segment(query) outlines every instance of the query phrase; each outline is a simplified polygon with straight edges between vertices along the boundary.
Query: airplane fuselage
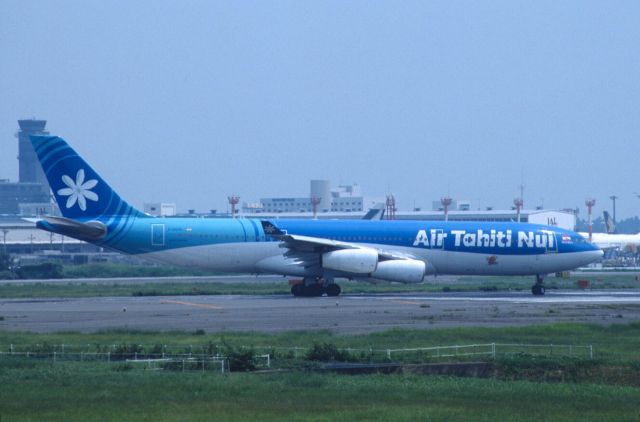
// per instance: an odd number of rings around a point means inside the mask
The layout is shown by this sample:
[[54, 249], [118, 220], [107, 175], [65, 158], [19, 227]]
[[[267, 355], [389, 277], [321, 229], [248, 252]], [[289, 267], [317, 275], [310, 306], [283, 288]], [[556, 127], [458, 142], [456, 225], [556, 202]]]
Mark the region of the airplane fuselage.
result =
[[334, 278], [377, 279], [407, 283], [422, 282], [426, 274], [537, 275], [532, 294], [544, 294], [542, 275], [572, 269], [591, 262], [601, 257], [603, 252], [576, 233], [552, 227], [516, 223], [342, 220], [305, 220], [230, 218], [155, 218], [142, 213], [119, 196], [61, 137], [34, 134], [30, 139], [63, 216], [45, 216], [36, 223], [41, 229], [74, 237], [103, 247], [155, 261], [216, 271], [301, 276], [303, 285], [294, 284], [291, 292], [296, 296], [340, 295], [340, 287], [334, 282]]
[[[327, 239], [402, 254], [409, 258], [426, 262], [426, 274], [453, 274], [524, 275], [549, 273], [575, 268], [593, 261], [601, 252], [596, 250], [581, 237], [571, 232], [556, 228], [531, 224], [468, 222], [390, 221], [322, 220], [277, 220], [269, 220], [285, 233]], [[294, 261], [288, 262], [279, 238], [266, 233], [261, 220], [245, 218], [230, 219], [220, 218], [191, 218], [114, 217], [99, 220], [109, 228], [105, 237], [92, 243], [154, 261], [223, 272], [268, 273], [296, 276], [323, 276], [327, 272], [320, 264], [316, 266], [295, 265]], [[355, 275], [338, 271], [329, 271], [332, 276], [350, 277]], [[47, 229], [45, 224], [40, 223], [41, 228]]]

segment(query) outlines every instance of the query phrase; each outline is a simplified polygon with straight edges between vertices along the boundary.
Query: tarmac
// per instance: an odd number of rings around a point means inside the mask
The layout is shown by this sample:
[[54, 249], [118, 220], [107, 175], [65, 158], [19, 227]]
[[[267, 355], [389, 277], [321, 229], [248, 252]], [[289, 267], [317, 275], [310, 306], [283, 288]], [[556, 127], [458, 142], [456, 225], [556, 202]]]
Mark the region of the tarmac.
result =
[[46, 332], [72, 331], [91, 332], [115, 329], [158, 330], [204, 330], [208, 332], [241, 331], [255, 331], [273, 333], [294, 330], [328, 330], [342, 334], [363, 334], [395, 328], [414, 329], [453, 327], [498, 327], [565, 322], [577, 322], [602, 324], [627, 323], [640, 320], [640, 290], [604, 290], [600, 291], [548, 290], [544, 297], [535, 297], [525, 292], [454, 292], [407, 294], [349, 294], [331, 298], [296, 298], [289, 295], [261, 295], [177, 296], [69, 298], [47, 299], [0, 299], [0, 330]]

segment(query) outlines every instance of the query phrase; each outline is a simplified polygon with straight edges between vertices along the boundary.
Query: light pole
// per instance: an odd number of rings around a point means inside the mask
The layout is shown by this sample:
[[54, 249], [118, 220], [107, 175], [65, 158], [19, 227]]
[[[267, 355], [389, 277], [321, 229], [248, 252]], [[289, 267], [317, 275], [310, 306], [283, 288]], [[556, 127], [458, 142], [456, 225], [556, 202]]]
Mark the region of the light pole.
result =
[[521, 220], [521, 211], [523, 207], [523, 200], [520, 196], [520, 198], [515, 198], [514, 200], [514, 204], [516, 208], [517, 216], [517, 222], [520, 222]]
[[321, 198], [316, 196], [312, 196], [310, 199], [311, 205], [312, 205], [313, 217], [314, 220], [317, 219], [317, 208], [318, 206], [321, 202]]
[[232, 218], [236, 218], [236, 206], [239, 202], [240, 197], [236, 195], [230, 195], [232, 196], [228, 196], [228, 201], [231, 207], [231, 212]]
[[592, 208], [595, 206], [596, 200], [592, 198], [587, 198], [585, 201], [585, 205], [587, 206], [588, 210], [588, 228], [589, 242], [592, 242]]
[[9, 230], [5, 228], [2, 229], [3, 235], [3, 240], [4, 252], [5, 256], [7, 254], [6, 237]]
[[448, 209], [449, 207], [452, 203], [452, 198], [451, 198], [447, 196], [442, 198], [441, 199], [441, 203], [443, 207], [444, 213], [444, 221], [448, 221]]

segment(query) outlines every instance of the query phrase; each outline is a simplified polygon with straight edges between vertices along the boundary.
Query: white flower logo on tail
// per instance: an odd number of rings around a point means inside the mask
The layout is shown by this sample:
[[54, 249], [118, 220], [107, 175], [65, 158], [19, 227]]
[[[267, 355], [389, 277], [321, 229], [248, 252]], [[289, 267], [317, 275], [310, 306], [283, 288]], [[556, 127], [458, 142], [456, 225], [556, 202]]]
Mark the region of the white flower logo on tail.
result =
[[98, 181], [94, 179], [89, 180], [85, 182], [85, 173], [83, 169], [81, 169], [77, 172], [75, 181], [67, 175], [62, 175], [62, 180], [67, 187], [58, 190], [56, 194], [63, 196], [68, 196], [66, 204], [66, 208], [71, 208], [77, 203], [82, 211], [86, 211], [86, 200], [97, 201], [99, 199], [98, 195], [90, 190], [97, 185]]

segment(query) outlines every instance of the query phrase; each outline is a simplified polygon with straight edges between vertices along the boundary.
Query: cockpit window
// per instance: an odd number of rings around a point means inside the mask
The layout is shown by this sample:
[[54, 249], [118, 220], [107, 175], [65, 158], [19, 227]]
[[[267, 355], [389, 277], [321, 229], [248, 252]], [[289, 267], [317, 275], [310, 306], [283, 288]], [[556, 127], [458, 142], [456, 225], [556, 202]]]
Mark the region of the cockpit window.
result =
[[588, 243], [587, 239], [579, 235], [574, 235], [572, 239], [574, 243], [578, 244], [587, 243]]

